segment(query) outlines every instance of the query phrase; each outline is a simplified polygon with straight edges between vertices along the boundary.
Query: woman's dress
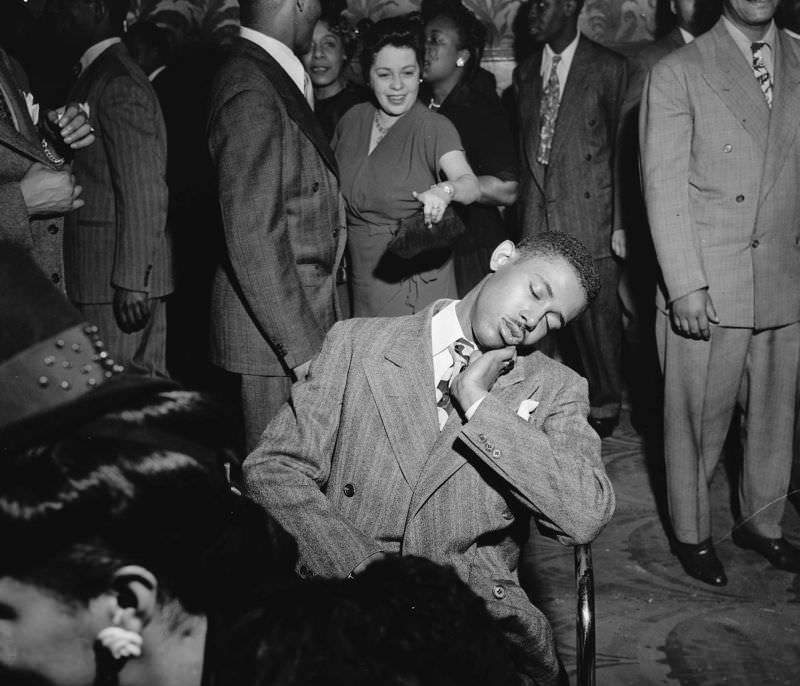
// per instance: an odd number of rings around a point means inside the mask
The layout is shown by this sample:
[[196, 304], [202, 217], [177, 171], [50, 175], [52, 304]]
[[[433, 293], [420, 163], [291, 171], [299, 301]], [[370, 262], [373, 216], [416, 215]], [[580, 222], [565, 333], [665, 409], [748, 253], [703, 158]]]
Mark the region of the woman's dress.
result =
[[412, 191], [422, 192], [438, 181], [437, 174], [439, 160], [446, 153], [462, 149], [458, 134], [452, 123], [417, 102], [392, 126], [370, 154], [369, 146], [375, 112], [373, 104], [363, 103], [352, 107], [340, 120], [333, 143], [340, 171], [340, 187], [346, 202], [348, 225], [348, 251], [354, 316], [398, 316], [417, 312], [439, 298], [456, 298], [456, 286], [451, 249], [427, 252], [407, 261], [386, 251], [399, 222], [420, 210], [422, 206], [412, 195]]

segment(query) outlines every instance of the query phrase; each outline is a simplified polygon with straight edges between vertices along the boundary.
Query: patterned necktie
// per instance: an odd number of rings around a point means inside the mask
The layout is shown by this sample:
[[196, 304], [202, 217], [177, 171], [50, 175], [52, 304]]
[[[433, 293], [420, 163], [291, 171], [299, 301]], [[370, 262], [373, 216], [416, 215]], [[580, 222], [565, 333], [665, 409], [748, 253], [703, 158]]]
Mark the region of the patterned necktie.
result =
[[552, 140], [557, 119], [560, 100], [560, 87], [557, 68], [562, 56], [554, 55], [550, 74], [546, 85], [543, 91], [543, 96], [540, 109], [540, 137], [537, 155], [537, 161], [544, 165], [548, 165], [552, 144]]
[[772, 78], [767, 68], [763, 52], [767, 45], [765, 42], [751, 42], [753, 72], [761, 88], [768, 106], [771, 110], [773, 99], [773, 83]]
[[446, 369], [436, 388], [437, 412], [440, 426], [440, 430], [443, 428], [452, 409], [452, 402], [450, 394], [450, 381], [468, 364], [470, 356], [474, 350], [474, 345], [464, 338], [459, 338], [452, 344], [448, 348], [454, 363]]
[[310, 77], [308, 73], [304, 71], [304, 94], [305, 98], [308, 103], [310, 108], [314, 111], [314, 97], [313, 86]]

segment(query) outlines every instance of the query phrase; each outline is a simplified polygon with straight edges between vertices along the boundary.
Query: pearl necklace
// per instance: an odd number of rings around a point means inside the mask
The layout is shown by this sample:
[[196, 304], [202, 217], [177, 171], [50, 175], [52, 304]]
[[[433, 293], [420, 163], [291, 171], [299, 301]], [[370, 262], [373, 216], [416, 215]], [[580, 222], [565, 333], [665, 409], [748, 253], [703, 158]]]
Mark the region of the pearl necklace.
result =
[[375, 129], [376, 134], [375, 139], [375, 145], [385, 137], [389, 131], [390, 127], [386, 127], [382, 126], [379, 120], [379, 115], [377, 109], [374, 116], [373, 124]]

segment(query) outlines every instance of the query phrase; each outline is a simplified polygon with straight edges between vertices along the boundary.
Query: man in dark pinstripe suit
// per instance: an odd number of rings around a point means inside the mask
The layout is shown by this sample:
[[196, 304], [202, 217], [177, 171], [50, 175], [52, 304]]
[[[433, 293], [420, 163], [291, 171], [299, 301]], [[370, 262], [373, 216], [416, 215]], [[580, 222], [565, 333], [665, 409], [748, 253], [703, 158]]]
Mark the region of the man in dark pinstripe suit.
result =
[[58, 0], [59, 28], [66, 44], [80, 56], [80, 74], [70, 93], [70, 100], [88, 103], [99, 144], [77, 151], [72, 169], [83, 182], [85, 206], [68, 217], [65, 228], [64, 257], [68, 296], [100, 329], [113, 360], [151, 375], [166, 375], [165, 351], [166, 337], [165, 298], [173, 289], [171, 244], [167, 234], [166, 131], [157, 98], [146, 76], [131, 58], [119, 37], [128, 5], [127, 0]]

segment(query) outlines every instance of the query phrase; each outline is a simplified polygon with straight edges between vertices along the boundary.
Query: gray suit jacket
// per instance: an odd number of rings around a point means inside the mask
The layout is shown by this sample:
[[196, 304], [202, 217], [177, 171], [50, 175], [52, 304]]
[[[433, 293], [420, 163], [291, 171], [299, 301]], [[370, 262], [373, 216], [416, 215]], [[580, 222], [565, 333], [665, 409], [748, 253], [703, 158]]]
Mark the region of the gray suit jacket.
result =
[[246, 39], [237, 38], [231, 55], [218, 73], [212, 88], [209, 123], [210, 154], [216, 167], [227, 254], [215, 278], [212, 300], [212, 361], [230, 371], [247, 374], [282, 376], [317, 354], [327, 331], [336, 320], [335, 272], [344, 250], [345, 234], [335, 158], [314, 114], [289, 76], [265, 50]]
[[[381, 550], [407, 555], [420, 555], [453, 567], [497, 616], [514, 616], [523, 623], [532, 672], [541, 683], [551, 683], [557, 670], [551, 632], [546, 620], [520, 588], [518, 574], [519, 542], [525, 539], [531, 513], [536, 515], [541, 527], [565, 543], [589, 542], [614, 513], [614, 495], [600, 458], [600, 441], [587, 422], [588, 406], [586, 380], [538, 352], [520, 357], [512, 371], [501, 377], [467, 424], [454, 412], [440, 433], [438, 425], [431, 346], [431, 313], [446, 301], [439, 301], [422, 312], [408, 317], [347, 320], [334, 325], [312, 367], [309, 381], [294, 387], [291, 400], [268, 427], [259, 446], [244, 462], [247, 493], [266, 507], [299, 542], [301, 575], [347, 576], [361, 561]], [[516, 414], [521, 402], [529, 398], [540, 402], [527, 421]]]
[[776, 33], [773, 107], [770, 111], [750, 66], [720, 20], [710, 31], [659, 61], [650, 71], [641, 105], [640, 126], [642, 165], [649, 222], [665, 286], [659, 293], [659, 306], [707, 286], [722, 326], [768, 328], [800, 321], [800, 135], [800, 46], [781, 31]]
[[547, 173], [536, 160], [539, 141], [542, 77], [540, 73], [543, 48], [530, 56], [515, 70], [514, 81], [518, 100], [520, 160], [519, 218], [521, 236], [548, 230], [571, 234], [581, 240], [595, 258], [611, 256], [610, 240], [612, 230], [620, 227], [615, 212], [615, 149], [626, 82], [626, 59], [582, 35], [578, 43], [559, 108]]
[[111, 303], [116, 287], [145, 292], [152, 297], [164, 296], [173, 290], [171, 241], [167, 232], [166, 132], [158, 101], [149, 81], [122, 44], [115, 44], [104, 51], [81, 75], [70, 93], [69, 101], [88, 102], [97, 142], [75, 152], [73, 169], [83, 188], [84, 206], [67, 217], [64, 240], [65, 264], [69, 297], [80, 303]]
[[30, 251], [35, 261], [51, 280], [64, 289], [62, 247], [63, 219], [59, 217], [36, 219], [30, 218], [18, 183], [34, 163], [54, 167], [42, 151], [40, 133], [34, 125], [20, 90], [28, 90], [27, 80], [15, 64], [0, 49], [0, 86], [6, 95], [16, 126], [11, 122], [0, 121], [0, 237], [18, 244]]

